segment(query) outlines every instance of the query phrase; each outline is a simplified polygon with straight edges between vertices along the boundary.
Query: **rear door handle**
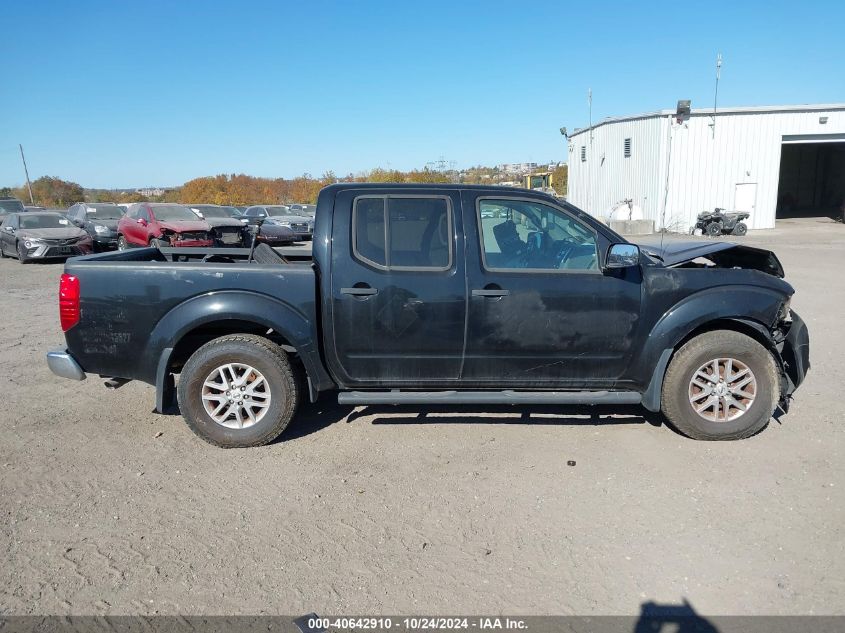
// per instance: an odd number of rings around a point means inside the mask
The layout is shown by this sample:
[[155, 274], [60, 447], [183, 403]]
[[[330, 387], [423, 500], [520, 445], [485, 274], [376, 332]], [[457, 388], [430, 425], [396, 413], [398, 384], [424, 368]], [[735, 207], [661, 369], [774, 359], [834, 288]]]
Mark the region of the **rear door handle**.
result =
[[355, 296], [367, 296], [374, 295], [378, 294], [378, 289], [369, 287], [357, 288], [359, 287], [350, 287], [346, 288], [341, 288], [340, 292], [343, 294]]
[[506, 289], [472, 289], [472, 296], [489, 297], [500, 297], [509, 295], [510, 291]]

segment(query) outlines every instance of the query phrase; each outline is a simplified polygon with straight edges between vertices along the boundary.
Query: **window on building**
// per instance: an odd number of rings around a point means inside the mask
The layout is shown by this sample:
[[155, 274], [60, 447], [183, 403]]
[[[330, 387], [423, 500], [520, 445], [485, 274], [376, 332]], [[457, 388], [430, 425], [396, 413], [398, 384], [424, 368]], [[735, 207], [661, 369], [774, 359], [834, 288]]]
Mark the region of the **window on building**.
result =
[[586, 146], [582, 145], [580, 149], [580, 156], [581, 162], [586, 162]]
[[452, 259], [451, 242], [451, 214], [448, 199], [440, 197], [363, 197], [356, 200], [353, 221], [355, 229], [354, 253], [359, 259], [382, 268], [393, 269], [428, 269], [447, 270], [451, 265]]
[[624, 141], [624, 157], [627, 158], [631, 157], [631, 138], [626, 138]]

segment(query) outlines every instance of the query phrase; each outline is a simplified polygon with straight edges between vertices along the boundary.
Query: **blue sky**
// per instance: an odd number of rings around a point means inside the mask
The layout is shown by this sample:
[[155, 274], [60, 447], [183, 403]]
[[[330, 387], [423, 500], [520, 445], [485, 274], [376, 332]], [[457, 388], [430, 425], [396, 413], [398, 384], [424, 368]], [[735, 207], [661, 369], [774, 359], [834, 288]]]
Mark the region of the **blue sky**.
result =
[[694, 108], [712, 105], [715, 55], [722, 52], [721, 106], [845, 102], [845, 2], [831, 0], [803, 2], [640, 3], [588, 2], [391, 2], [175, 1], [3, 0], [0, 13], [0, 187], [24, 182], [17, 144], [24, 144], [32, 178], [50, 174], [94, 188], [177, 184], [196, 176], [238, 172], [261, 176], [286, 177], [329, 170], [342, 174], [376, 167], [415, 168], [442, 157], [460, 166], [566, 158], [559, 126], [582, 127], [587, 123], [587, 89], [593, 88], [593, 118], [673, 107], [679, 98], [691, 98]]

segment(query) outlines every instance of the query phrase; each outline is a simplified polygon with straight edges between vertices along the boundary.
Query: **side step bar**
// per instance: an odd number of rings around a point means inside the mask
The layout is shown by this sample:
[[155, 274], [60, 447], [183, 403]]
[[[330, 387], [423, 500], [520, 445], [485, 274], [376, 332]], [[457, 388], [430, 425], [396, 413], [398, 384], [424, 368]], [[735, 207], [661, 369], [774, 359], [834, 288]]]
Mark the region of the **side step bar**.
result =
[[357, 391], [339, 392], [338, 403], [344, 405], [458, 404], [504, 404], [508, 405], [529, 404], [561, 404], [584, 405], [615, 404], [639, 404], [642, 400], [641, 393], [630, 391], [518, 391], [513, 390], [495, 391], [412, 391], [392, 390], [390, 391]]

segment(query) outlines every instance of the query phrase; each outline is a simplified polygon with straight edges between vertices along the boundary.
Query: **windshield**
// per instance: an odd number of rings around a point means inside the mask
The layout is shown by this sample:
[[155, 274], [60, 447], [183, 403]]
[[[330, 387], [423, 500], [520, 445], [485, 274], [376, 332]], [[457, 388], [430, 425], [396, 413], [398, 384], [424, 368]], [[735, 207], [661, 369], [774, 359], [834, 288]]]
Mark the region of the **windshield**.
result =
[[198, 219], [195, 213], [188, 208], [180, 205], [163, 205], [151, 207], [155, 218], [160, 221], [197, 221]]
[[24, 212], [24, 207], [21, 201], [14, 199], [0, 199], [0, 212]]
[[269, 216], [282, 216], [293, 215], [289, 208], [284, 206], [267, 206], [265, 208]]
[[230, 218], [238, 214], [236, 210], [230, 207], [200, 206], [192, 207], [198, 210], [204, 217], [213, 218]]
[[25, 229], [38, 229], [65, 228], [69, 226], [69, 221], [60, 215], [55, 214], [32, 214], [30, 213], [19, 216], [20, 228]]
[[92, 219], [109, 220], [117, 220], [121, 218], [124, 212], [124, 209], [115, 205], [105, 204], [89, 204], [87, 208], [87, 213]]

